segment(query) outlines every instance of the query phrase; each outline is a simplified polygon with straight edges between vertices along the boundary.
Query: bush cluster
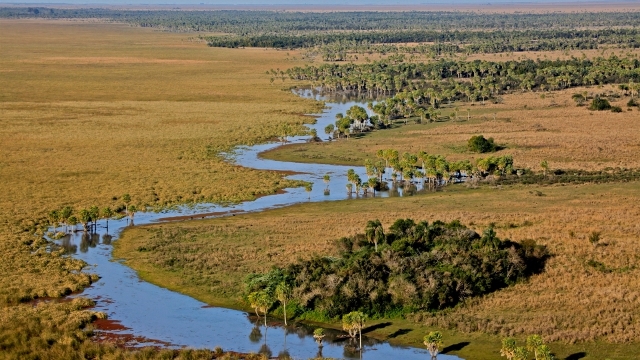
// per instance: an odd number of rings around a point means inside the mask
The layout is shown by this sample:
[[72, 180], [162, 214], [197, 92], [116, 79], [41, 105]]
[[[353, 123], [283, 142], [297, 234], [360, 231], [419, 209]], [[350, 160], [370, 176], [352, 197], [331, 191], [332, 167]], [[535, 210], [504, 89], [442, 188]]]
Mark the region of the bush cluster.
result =
[[366, 233], [338, 240], [336, 244], [340, 253], [339, 257], [315, 256], [308, 260], [302, 260], [283, 268], [275, 268], [265, 274], [254, 274], [248, 277], [245, 283], [249, 292], [272, 288], [284, 278], [291, 286], [300, 311], [321, 314], [329, 318], [337, 318], [352, 311], [360, 311], [372, 317], [391, 317], [418, 310], [437, 310], [454, 306], [467, 298], [489, 293], [513, 284], [542, 269], [547, 255], [546, 249], [532, 241], [518, 243], [498, 238], [493, 228], [488, 228], [481, 235], [455, 221], [448, 223], [437, 221], [430, 224], [424, 221], [417, 223], [410, 219], [398, 219], [385, 233], [379, 221], [370, 221], [367, 225]]
[[487, 139], [482, 135], [478, 135], [471, 137], [468, 141], [468, 149], [473, 152], [480, 153], [494, 152], [498, 149], [492, 137]]

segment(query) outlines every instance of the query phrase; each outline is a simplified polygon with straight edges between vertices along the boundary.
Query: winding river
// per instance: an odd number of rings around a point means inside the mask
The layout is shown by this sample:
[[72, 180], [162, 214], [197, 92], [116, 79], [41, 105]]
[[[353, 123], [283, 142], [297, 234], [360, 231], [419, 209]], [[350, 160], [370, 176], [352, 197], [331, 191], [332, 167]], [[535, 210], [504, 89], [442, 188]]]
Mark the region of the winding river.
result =
[[[313, 327], [297, 323], [285, 327], [278, 319], [271, 319], [267, 328], [250, 313], [223, 308], [213, 307], [189, 297], [140, 280], [135, 271], [112, 258], [112, 243], [128, 225], [126, 219], [109, 221], [109, 230], [104, 221], [98, 222], [97, 233], [89, 235], [78, 232], [59, 241], [75, 257], [85, 261], [91, 266], [86, 270], [99, 274], [101, 279], [79, 295], [97, 300], [96, 310], [104, 311], [123, 328], [109, 331], [122, 335], [127, 334], [145, 338], [137, 342], [142, 345], [154, 345], [161, 344], [171, 347], [212, 348], [219, 346], [228, 351], [265, 353], [270, 356], [289, 354], [292, 358], [305, 359], [316, 356], [353, 359], [363, 358], [370, 360], [397, 358], [402, 359], [429, 359], [429, 355], [424, 349], [397, 346], [363, 336], [363, 353], [357, 352], [351, 342], [340, 337], [340, 332], [329, 330], [321, 354], [312, 336]], [[344, 200], [350, 197], [345, 187], [347, 170], [353, 167], [272, 161], [260, 158], [259, 153], [280, 146], [277, 142], [247, 147], [240, 147], [233, 154], [229, 154], [229, 159], [244, 167], [295, 172], [290, 178], [313, 182], [313, 189], [310, 194], [301, 188], [286, 189], [285, 193], [261, 197], [256, 200], [229, 206], [206, 204], [187, 206], [158, 213], [150, 212], [136, 214], [135, 225], [151, 224], [170, 217], [191, 215], [195, 218], [205, 217], [207, 213], [216, 213], [208, 216], [222, 216], [240, 212], [255, 212], [305, 202]], [[324, 127], [335, 121], [335, 114], [346, 110], [358, 102], [345, 101], [341, 102], [328, 102], [323, 114], [317, 114], [317, 123], [308, 126], [316, 129], [318, 134], [324, 134]], [[299, 95], [324, 100], [328, 100], [310, 91], [302, 91]], [[402, 190], [378, 193], [377, 196], [402, 196]], [[325, 174], [330, 174], [329, 195], [325, 194], [326, 184], [322, 181]], [[451, 355], [438, 355], [439, 360], [453, 360], [461, 358]], [[354, 168], [361, 178], [366, 179], [364, 168]], [[307, 137], [296, 137], [289, 140], [295, 142], [307, 141]], [[376, 201], [369, 198], [352, 201]], [[420, 190], [414, 189], [411, 194]]]

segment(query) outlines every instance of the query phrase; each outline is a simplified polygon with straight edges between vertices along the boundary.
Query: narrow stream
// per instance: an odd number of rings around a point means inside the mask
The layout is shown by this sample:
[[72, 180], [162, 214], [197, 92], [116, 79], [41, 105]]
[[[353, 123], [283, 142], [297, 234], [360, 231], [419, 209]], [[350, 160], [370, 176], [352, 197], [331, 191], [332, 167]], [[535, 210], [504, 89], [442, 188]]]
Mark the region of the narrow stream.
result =
[[[112, 243], [128, 225], [126, 219], [108, 221], [108, 230], [105, 221], [98, 222], [96, 234], [73, 233], [59, 241], [70, 254], [91, 264], [88, 271], [98, 273], [102, 278], [80, 295], [97, 300], [97, 310], [106, 312], [111, 320], [119, 322], [126, 329], [114, 331], [119, 334], [130, 334], [154, 340], [138, 341], [143, 345], [163, 344], [173, 347], [210, 348], [219, 346], [228, 351], [265, 353], [270, 356], [289, 354], [292, 358], [303, 359], [319, 356], [339, 358], [372, 360], [396, 358], [407, 359], [429, 359], [428, 351], [421, 349], [394, 345], [363, 336], [363, 354], [355, 350], [352, 342], [338, 337], [340, 332], [328, 330], [321, 353], [312, 336], [313, 328], [300, 324], [290, 324], [285, 328], [280, 320], [270, 319], [268, 328], [251, 314], [240, 311], [209, 306], [192, 298], [157, 286], [141, 280], [134, 271], [112, 257]], [[135, 225], [156, 223], [170, 217], [190, 215], [194, 218], [228, 215], [239, 212], [255, 212], [305, 202], [343, 200], [353, 197], [353, 201], [376, 201], [370, 198], [355, 199], [356, 195], [348, 195], [346, 188], [346, 171], [353, 167], [283, 162], [261, 159], [258, 154], [281, 145], [264, 144], [250, 147], [240, 147], [229, 159], [239, 165], [259, 169], [290, 171], [301, 173], [288, 177], [313, 182], [313, 190], [309, 194], [303, 188], [287, 189], [285, 193], [261, 197], [256, 200], [229, 206], [205, 204], [156, 213], [150, 212], [135, 214]], [[326, 139], [323, 127], [335, 121], [335, 113], [344, 112], [355, 103], [367, 107], [361, 103], [347, 101], [340, 103], [327, 103], [327, 107], [322, 114], [317, 115], [318, 121], [313, 126], [321, 138]], [[378, 193], [377, 196], [402, 196], [402, 189]], [[325, 194], [326, 185], [322, 179], [325, 174], [330, 174], [329, 195]], [[453, 360], [461, 358], [451, 355], [438, 355], [439, 360]], [[365, 171], [363, 167], [353, 169], [365, 180]], [[307, 90], [301, 96], [321, 98]], [[306, 136], [289, 139], [294, 142], [306, 141]], [[409, 195], [421, 190], [415, 188], [403, 195]]]

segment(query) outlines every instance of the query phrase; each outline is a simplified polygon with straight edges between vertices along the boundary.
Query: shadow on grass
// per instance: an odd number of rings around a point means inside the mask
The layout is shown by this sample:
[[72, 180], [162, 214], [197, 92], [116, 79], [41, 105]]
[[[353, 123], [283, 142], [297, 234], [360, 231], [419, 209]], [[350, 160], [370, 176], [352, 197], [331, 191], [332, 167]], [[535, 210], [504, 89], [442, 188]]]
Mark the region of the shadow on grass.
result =
[[443, 349], [441, 353], [444, 354], [446, 354], [455, 351], [459, 351], [461, 350], [470, 344], [470, 342], [458, 342], [460, 343], [453, 344], [448, 346]]
[[398, 330], [390, 334], [387, 338], [390, 339], [407, 334], [413, 330], [411, 329], [398, 329]]
[[373, 331], [387, 327], [393, 324], [390, 322], [384, 322], [382, 323], [376, 324], [368, 327], [362, 330], [362, 334], [366, 334]]
[[588, 355], [587, 354], [586, 352], [580, 352], [569, 355], [564, 359], [568, 360], [579, 360], [584, 358]]

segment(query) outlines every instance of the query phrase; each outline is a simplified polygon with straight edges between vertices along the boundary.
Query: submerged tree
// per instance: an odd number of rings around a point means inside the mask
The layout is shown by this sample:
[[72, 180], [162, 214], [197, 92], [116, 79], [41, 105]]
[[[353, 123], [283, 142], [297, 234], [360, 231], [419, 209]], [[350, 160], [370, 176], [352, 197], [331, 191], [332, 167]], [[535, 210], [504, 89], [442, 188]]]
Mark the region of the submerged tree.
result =
[[82, 209], [79, 213], [79, 219], [83, 226], [83, 229], [85, 232], [88, 231], [88, 224], [91, 220], [91, 215], [90, 211], [86, 209]]
[[128, 209], [129, 204], [131, 201], [131, 196], [127, 193], [125, 193], [122, 197], [122, 201], [124, 202], [125, 206], [125, 212], [127, 216], [129, 213], [129, 207]]
[[439, 331], [433, 331], [428, 334], [423, 338], [423, 342], [430, 354], [432, 359], [436, 359], [441, 347], [443, 346], [442, 335]]
[[101, 210], [102, 219], [103, 217], [106, 221], [106, 226], [108, 232], [108, 223], [109, 219], [113, 217], [114, 213], [114, 212], [110, 207], [106, 207]]
[[343, 324], [343, 328], [349, 333], [350, 337], [355, 338], [356, 334], [359, 335], [359, 349], [362, 350], [362, 337], [361, 333], [367, 319], [367, 315], [359, 311], [353, 311], [343, 316], [342, 320]]
[[323, 328], [316, 328], [314, 331], [313, 336], [315, 340], [320, 348], [323, 347], [323, 338], [326, 336]]
[[308, 198], [310, 201], [311, 193], [313, 188], [313, 184], [311, 183], [307, 183], [305, 186], [305, 190], [308, 194]]

